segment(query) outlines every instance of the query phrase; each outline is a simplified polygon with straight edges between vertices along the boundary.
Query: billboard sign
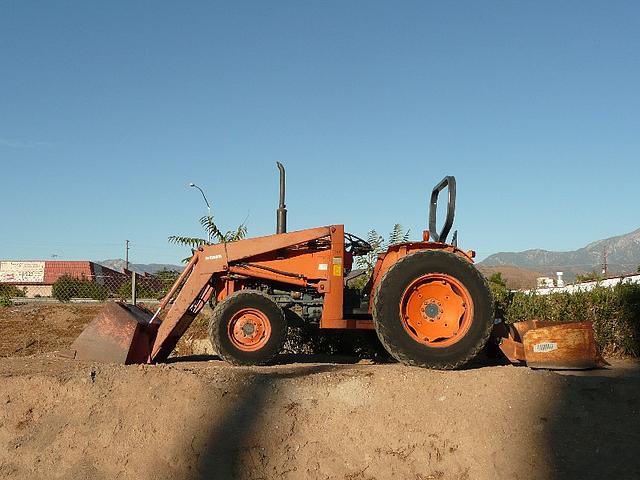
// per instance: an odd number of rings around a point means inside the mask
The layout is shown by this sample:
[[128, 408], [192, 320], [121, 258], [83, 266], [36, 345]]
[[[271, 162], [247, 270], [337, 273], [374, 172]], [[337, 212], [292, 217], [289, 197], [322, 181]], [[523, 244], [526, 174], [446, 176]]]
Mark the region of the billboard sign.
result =
[[0, 261], [0, 283], [43, 283], [44, 279], [45, 261]]

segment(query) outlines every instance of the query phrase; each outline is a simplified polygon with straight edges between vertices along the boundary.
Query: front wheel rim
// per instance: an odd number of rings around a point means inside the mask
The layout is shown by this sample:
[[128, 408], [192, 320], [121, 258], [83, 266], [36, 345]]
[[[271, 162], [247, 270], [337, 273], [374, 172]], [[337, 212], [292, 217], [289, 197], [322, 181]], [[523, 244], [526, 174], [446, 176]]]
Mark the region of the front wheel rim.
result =
[[252, 308], [244, 308], [234, 314], [228, 324], [228, 336], [233, 345], [240, 350], [248, 352], [259, 350], [265, 346], [269, 340], [271, 335], [271, 324], [267, 316], [259, 310]]
[[430, 347], [441, 348], [448, 347], [460, 341], [467, 333], [472, 323], [474, 306], [470, 293], [464, 285], [454, 277], [443, 273], [431, 273], [422, 276], [413, 281], [405, 290], [400, 301], [400, 316], [403, 326], [409, 335], [416, 341]]

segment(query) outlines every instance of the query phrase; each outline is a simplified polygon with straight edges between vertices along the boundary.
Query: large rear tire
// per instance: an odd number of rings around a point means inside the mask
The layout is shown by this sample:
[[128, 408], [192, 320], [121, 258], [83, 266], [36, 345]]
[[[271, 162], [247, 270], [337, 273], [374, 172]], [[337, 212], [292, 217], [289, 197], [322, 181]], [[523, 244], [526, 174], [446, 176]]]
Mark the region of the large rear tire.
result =
[[236, 365], [262, 365], [271, 361], [281, 350], [285, 342], [287, 333], [287, 322], [283, 311], [275, 302], [261, 292], [253, 290], [241, 290], [230, 295], [216, 305], [209, 326], [209, 335], [214, 350], [223, 360]]
[[405, 364], [437, 369], [452, 369], [461, 367], [477, 355], [487, 342], [493, 323], [493, 299], [485, 278], [471, 263], [452, 253], [431, 250], [412, 253], [402, 258], [388, 270], [378, 285], [374, 294], [373, 317], [376, 331], [382, 343], [393, 357]]

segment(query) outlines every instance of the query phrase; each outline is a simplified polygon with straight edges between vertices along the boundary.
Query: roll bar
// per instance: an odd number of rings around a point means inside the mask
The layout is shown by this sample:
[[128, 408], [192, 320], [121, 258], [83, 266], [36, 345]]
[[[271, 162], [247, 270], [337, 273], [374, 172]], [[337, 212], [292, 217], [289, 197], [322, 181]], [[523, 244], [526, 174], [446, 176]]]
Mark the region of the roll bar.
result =
[[[447, 236], [451, 230], [453, 224], [455, 213], [456, 189], [456, 181], [454, 176], [445, 176], [442, 181], [435, 186], [431, 194], [429, 214], [429, 233], [431, 241], [446, 243]], [[441, 191], [445, 189], [446, 187], [448, 191], [448, 200], [446, 217], [442, 228], [439, 233], [436, 226], [437, 220], [437, 212], [438, 198]]]

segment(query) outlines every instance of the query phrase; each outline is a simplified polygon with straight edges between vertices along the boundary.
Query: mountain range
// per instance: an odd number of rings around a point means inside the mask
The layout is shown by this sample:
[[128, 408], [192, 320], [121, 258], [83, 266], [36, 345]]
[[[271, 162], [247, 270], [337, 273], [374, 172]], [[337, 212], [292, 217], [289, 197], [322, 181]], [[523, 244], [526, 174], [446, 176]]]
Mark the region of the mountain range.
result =
[[[158, 264], [154, 263], [150, 264], [139, 264], [129, 263], [129, 270], [134, 271], [137, 273], [141, 274], [145, 273], [154, 274], [161, 270], [182, 271], [184, 266], [169, 264]], [[125, 267], [126, 263], [124, 259], [109, 259], [105, 260], [96, 260], [94, 262], [117, 271], [122, 271]]]
[[560, 271], [565, 272], [565, 279], [571, 281], [576, 275], [591, 272], [601, 273], [606, 259], [607, 271], [608, 276], [636, 272], [640, 264], [640, 228], [629, 233], [595, 241], [581, 248], [571, 251], [552, 251], [540, 249], [535, 249], [518, 252], [502, 252], [491, 255], [478, 264], [482, 266], [489, 267], [514, 266], [537, 271], [550, 276], [555, 276], [555, 272]]

